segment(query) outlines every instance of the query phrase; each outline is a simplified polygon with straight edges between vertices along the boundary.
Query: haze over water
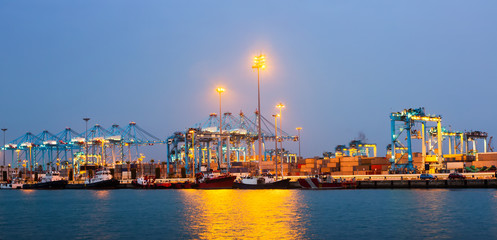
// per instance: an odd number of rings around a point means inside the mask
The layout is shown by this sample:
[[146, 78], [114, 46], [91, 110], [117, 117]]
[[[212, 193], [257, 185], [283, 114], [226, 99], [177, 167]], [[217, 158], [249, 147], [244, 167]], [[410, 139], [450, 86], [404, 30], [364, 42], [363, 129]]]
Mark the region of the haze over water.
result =
[[116, 190], [86, 191], [77, 190], [45, 191], [22, 190], [0, 191], [0, 239], [6, 239], [164, 239], [394, 239], [424, 239], [428, 238], [447, 239], [494, 239], [497, 232], [497, 191], [493, 189], [472, 189], [456, 190], [438, 189], [434, 190], [348, 190], [326, 191], [278, 190]]

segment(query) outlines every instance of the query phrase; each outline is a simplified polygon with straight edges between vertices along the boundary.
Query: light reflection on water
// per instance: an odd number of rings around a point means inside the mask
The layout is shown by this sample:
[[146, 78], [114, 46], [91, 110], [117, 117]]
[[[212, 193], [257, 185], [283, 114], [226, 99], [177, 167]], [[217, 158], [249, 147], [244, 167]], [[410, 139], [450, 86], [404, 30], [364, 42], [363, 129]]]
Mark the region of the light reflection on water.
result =
[[422, 230], [426, 232], [424, 233], [429, 235], [438, 236], [442, 233], [450, 232], [450, 229], [447, 228], [443, 222], [447, 216], [447, 203], [449, 192], [449, 190], [445, 189], [432, 189], [428, 190], [411, 190], [412, 195], [413, 199], [413, 211], [417, 211], [417, 215], [421, 217], [419, 217], [412, 219], [418, 224], [428, 221], [430, 223], [430, 227]]
[[305, 234], [305, 229], [301, 220], [302, 216], [299, 210], [303, 208], [303, 204], [300, 200], [301, 196], [298, 191], [278, 190], [265, 191], [251, 190], [242, 190], [238, 191], [228, 190], [198, 191], [193, 190], [189, 191], [182, 191], [184, 198], [185, 209], [184, 213], [185, 223], [190, 225], [191, 234], [201, 239], [258, 239], [262, 238], [297, 239], [302, 238]]
[[28, 195], [32, 194], [37, 190], [29, 189], [23, 189], [20, 191], [24, 194]]
[[93, 191], [92, 193], [96, 199], [104, 200], [109, 199], [109, 190], [95, 190], [97, 191]]

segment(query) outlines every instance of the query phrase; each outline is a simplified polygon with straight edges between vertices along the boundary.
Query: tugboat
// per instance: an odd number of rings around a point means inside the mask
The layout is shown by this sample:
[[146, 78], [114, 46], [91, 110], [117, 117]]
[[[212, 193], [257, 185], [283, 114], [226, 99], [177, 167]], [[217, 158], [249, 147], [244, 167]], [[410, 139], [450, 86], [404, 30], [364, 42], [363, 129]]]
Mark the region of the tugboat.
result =
[[101, 169], [97, 170], [94, 177], [86, 180], [85, 179], [84, 188], [89, 189], [107, 189], [116, 188], [120, 182], [112, 177], [110, 170], [103, 168], [105, 169]]
[[13, 179], [11, 183], [10, 184], [11, 188], [14, 189], [22, 189], [24, 185], [20, 179]]
[[161, 182], [161, 180], [157, 181], [155, 181], [155, 188], [162, 189], [168, 189], [173, 188], [173, 184], [172, 183], [168, 181], [164, 182]]
[[60, 173], [56, 171], [51, 171], [44, 176], [39, 183], [31, 184], [24, 184], [21, 188], [28, 189], [61, 189], [65, 188], [68, 183], [68, 181], [63, 179], [60, 177]]
[[232, 189], [233, 187], [234, 180], [236, 179], [236, 176], [233, 176], [228, 173], [223, 174], [216, 176], [212, 174], [204, 175], [205, 174], [201, 172], [196, 174], [196, 179], [195, 184], [192, 185], [192, 188], [199, 189]]
[[133, 181], [133, 184], [139, 188], [154, 188], [156, 185], [155, 180], [156, 180], [154, 176], [147, 176], [149, 175], [141, 177], [140, 177]]
[[0, 185], [0, 189], [22, 189], [24, 184], [23, 185], [22, 180], [18, 179], [14, 179], [11, 181], [6, 182], [8, 183], [2, 184]]
[[262, 175], [264, 176], [256, 177], [244, 177], [234, 182], [234, 188], [243, 189], [288, 189], [290, 184], [290, 179], [288, 179], [276, 180], [274, 176], [272, 175]]
[[7, 183], [3, 184], [0, 184], [0, 189], [12, 189], [12, 187], [11, 183]]
[[[8, 180], [7, 183], [4, 183], [0, 184], [0, 189], [14, 189], [12, 186], [12, 182]], [[22, 183], [20, 187], [21, 189], [22, 187]]]
[[337, 180], [330, 176], [326, 176], [320, 175], [322, 176], [311, 177], [298, 179], [298, 183], [300, 184], [303, 189], [336, 189], [355, 188], [356, 184], [355, 180], [348, 181], [340, 179]]

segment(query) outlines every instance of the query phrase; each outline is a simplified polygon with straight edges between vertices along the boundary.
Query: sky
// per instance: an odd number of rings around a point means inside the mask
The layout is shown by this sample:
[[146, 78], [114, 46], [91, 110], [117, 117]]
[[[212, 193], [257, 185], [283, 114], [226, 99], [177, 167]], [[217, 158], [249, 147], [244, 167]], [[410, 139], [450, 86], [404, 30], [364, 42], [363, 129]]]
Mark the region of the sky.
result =
[[[336, 145], [348, 143], [363, 133], [369, 142], [378, 144], [379, 154], [384, 156], [386, 145], [390, 143], [390, 113], [409, 108], [425, 107], [427, 113], [441, 115], [443, 125], [455, 130], [479, 130], [488, 132], [491, 137], [497, 135], [495, 102], [497, 85], [497, 13], [497, 2], [492, 1], [270, 1], [16, 1], [0, 1], [0, 98], [1, 102], [0, 127], [7, 128], [7, 143], [29, 131], [38, 134], [45, 129], [56, 134], [68, 126], [81, 133], [85, 127], [82, 117], [90, 117], [90, 125], [99, 124], [107, 128], [115, 123], [124, 126], [132, 121], [162, 139], [206, 119], [210, 113], [218, 111], [217, 87], [224, 86], [223, 111], [253, 113], [257, 107], [257, 74], [251, 68], [253, 57], [261, 52], [267, 56], [268, 68], [261, 73], [261, 113], [268, 118], [277, 111], [275, 104], [284, 103], [282, 126], [287, 133], [296, 134], [295, 127], [302, 127], [301, 148], [303, 157], [321, 156], [324, 151], [333, 151]], [[148, 158], [165, 159], [165, 145], [143, 150]], [[288, 143], [286, 147], [297, 153], [297, 143]]]

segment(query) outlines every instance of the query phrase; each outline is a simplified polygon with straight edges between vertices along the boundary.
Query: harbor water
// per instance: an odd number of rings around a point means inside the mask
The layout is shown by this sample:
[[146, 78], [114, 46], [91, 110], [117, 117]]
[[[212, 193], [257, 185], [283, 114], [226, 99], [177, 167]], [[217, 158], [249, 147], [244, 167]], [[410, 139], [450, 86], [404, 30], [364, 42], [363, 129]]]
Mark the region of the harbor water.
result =
[[0, 239], [224, 239], [424, 239], [428, 238], [445, 239], [495, 239], [497, 232], [497, 189], [454, 189], [404, 190], [400, 189], [313, 191], [289, 190], [124, 190], [10, 190], [0, 191]]

